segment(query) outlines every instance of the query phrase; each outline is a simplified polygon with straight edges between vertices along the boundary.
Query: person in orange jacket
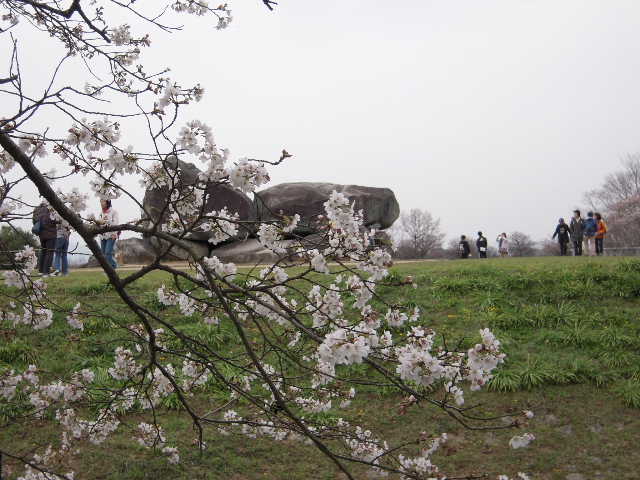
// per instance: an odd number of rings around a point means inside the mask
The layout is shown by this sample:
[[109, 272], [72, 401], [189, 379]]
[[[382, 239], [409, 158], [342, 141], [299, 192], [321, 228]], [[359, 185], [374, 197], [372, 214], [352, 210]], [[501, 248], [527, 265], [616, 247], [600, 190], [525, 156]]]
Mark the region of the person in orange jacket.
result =
[[597, 229], [595, 237], [595, 243], [596, 255], [600, 256], [603, 255], [604, 248], [603, 247], [604, 243], [604, 239], [606, 235], [607, 231], [607, 227], [600, 213], [595, 213], [595, 216], [597, 225]]

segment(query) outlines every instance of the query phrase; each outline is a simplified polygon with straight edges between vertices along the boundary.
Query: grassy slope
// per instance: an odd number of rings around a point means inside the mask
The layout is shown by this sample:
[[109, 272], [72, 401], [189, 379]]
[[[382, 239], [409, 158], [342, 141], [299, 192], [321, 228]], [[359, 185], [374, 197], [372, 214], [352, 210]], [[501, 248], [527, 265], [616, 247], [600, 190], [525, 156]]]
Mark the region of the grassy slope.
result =
[[[537, 416], [528, 429], [538, 436], [532, 449], [511, 451], [506, 445], [513, 432], [468, 432], [428, 408], [411, 410], [401, 418], [397, 412], [398, 396], [362, 391], [345, 416], [355, 422], [373, 423], [380, 435], [393, 441], [425, 430], [430, 433], [449, 432], [453, 438], [436, 462], [455, 474], [531, 472], [535, 478], [563, 479], [571, 472], [582, 473], [586, 478], [629, 479], [640, 478], [640, 456], [637, 444], [640, 433], [640, 411], [630, 406], [640, 406], [640, 327], [638, 308], [640, 289], [640, 264], [637, 260], [569, 258], [503, 259], [480, 261], [430, 262], [400, 265], [393, 270], [400, 276], [412, 274], [420, 288], [383, 292], [387, 296], [419, 306], [427, 323], [451, 340], [461, 338], [472, 344], [480, 327], [490, 326], [502, 340], [509, 359], [491, 385], [493, 391], [476, 393], [467, 400], [491, 406], [480, 409], [497, 412], [533, 409]], [[208, 441], [210, 447], [201, 459], [196, 453], [183, 452], [183, 464], [176, 467], [125, 444], [122, 437], [82, 456], [80, 471], [91, 472], [82, 478], [279, 479], [339, 479], [331, 466], [310, 447], [211, 435]], [[102, 367], [110, 361], [109, 354], [118, 342], [118, 333], [105, 321], [92, 323], [87, 330], [95, 336], [88, 342], [77, 337], [60, 320], [44, 335], [34, 335], [27, 344], [7, 336], [0, 345], [0, 361], [16, 366], [31, 361], [54, 366], [59, 372], [91, 366]], [[69, 307], [78, 296], [87, 304], [90, 299], [111, 315], [126, 315], [111, 290], [104, 287], [104, 275], [96, 273], [77, 273], [68, 278], [52, 281], [52, 292]], [[192, 436], [187, 421], [169, 409], [163, 413], [171, 435]], [[162, 279], [159, 274], [136, 284], [134, 293], [153, 305], [153, 293]], [[51, 435], [46, 424], [32, 425], [42, 443]], [[19, 439], [18, 432], [0, 432], [0, 444]], [[224, 343], [225, 331], [203, 333], [213, 342]], [[62, 344], [68, 350], [62, 361], [51, 362]]]

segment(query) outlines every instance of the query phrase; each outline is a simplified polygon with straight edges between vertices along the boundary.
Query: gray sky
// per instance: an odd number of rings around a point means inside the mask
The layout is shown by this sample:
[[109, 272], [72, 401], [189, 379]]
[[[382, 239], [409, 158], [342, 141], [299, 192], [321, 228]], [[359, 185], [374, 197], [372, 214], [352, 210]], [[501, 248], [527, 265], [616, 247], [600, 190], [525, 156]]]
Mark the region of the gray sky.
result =
[[598, 185], [605, 174], [617, 168], [622, 155], [640, 150], [640, 107], [640, 1], [549, 0], [457, 1], [402, 0], [394, 2], [363, 0], [281, 0], [276, 12], [269, 13], [258, 0], [237, 0], [231, 4], [235, 20], [227, 31], [217, 32], [203, 24], [167, 39], [153, 33], [154, 45], [146, 54], [146, 64], [170, 65], [176, 78], [188, 84], [199, 80], [207, 90], [206, 98], [183, 118], [199, 118], [212, 126], [218, 143], [231, 149], [234, 157], [275, 159], [283, 147], [295, 155], [286, 165], [271, 170], [273, 184], [289, 181], [326, 181], [393, 188], [403, 210], [423, 207], [439, 217], [448, 236], [484, 230], [492, 240], [499, 231], [521, 230], [539, 240], [550, 235], [559, 216], [569, 217], [571, 210], [582, 203], [582, 193]]
[[395, 2], [348, 0], [330, 0], [319, 2], [283, 0], [276, 13], [268, 14], [256, 0], [234, 3], [234, 23], [226, 32], [189, 36], [200, 49], [172, 60], [176, 72], [191, 71], [208, 87], [208, 95], [199, 109], [203, 118], [214, 124], [218, 141], [239, 155], [274, 158], [282, 145], [296, 155], [287, 165], [272, 172], [274, 183], [302, 180], [325, 181], [390, 187], [395, 191], [402, 209], [425, 208], [441, 219], [449, 236], [483, 229], [492, 236], [499, 231], [521, 230], [539, 239], [550, 234], [559, 216], [569, 216], [570, 210], [581, 203], [583, 192], [598, 185], [603, 175], [617, 167], [621, 155], [640, 150], [638, 127], [640, 123], [640, 1], [563, 0], [445, 1], [405, 0]]

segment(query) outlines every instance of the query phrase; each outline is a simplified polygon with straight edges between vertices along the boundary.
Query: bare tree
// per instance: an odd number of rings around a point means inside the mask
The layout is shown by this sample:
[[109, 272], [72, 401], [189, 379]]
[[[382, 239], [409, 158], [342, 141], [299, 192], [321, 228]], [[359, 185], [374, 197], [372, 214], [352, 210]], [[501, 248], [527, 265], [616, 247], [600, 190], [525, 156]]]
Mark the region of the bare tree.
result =
[[560, 251], [560, 247], [557, 241], [546, 239], [541, 241], [538, 248], [536, 253], [541, 256], [555, 256], [559, 255]]
[[628, 156], [622, 160], [622, 169], [608, 175], [600, 187], [590, 191], [585, 195], [585, 199], [592, 208], [606, 211], [627, 200], [634, 197], [640, 196], [640, 153], [626, 155]]
[[426, 258], [436, 250], [441, 249], [444, 236], [440, 229], [440, 219], [434, 218], [432, 214], [426, 210], [412, 209], [407, 213], [403, 213], [400, 218], [400, 230], [403, 236], [399, 248], [402, 252], [402, 257], [422, 258]]
[[637, 252], [640, 245], [640, 193], [613, 204], [603, 213], [603, 218], [607, 227], [607, 233], [605, 243], [607, 247], [616, 249], [618, 254], [628, 254]]
[[509, 251], [511, 256], [519, 257], [534, 256], [536, 252], [535, 243], [531, 238], [531, 237], [519, 231], [514, 231], [509, 236]]
[[628, 155], [622, 162], [622, 169], [608, 175], [600, 187], [589, 192], [584, 197], [594, 210], [599, 210], [604, 218], [608, 228], [605, 244], [609, 247], [617, 249], [618, 253], [628, 253], [633, 252], [629, 248], [633, 247], [635, 252], [640, 243], [640, 153]]

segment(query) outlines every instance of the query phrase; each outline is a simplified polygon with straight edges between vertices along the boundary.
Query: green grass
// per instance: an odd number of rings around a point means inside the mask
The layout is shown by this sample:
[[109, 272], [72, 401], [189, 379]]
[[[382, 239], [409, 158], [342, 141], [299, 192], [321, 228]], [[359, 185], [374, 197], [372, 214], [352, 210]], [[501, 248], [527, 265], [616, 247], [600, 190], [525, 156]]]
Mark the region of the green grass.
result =
[[638, 405], [628, 394], [619, 394], [620, 385], [632, 385], [640, 364], [640, 316], [638, 312], [640, 293], [640, 261], [632, 259], [616, 259], [545, 258], [541, 259], [499, 259], [482, 262], [444, 262], [429, 264], [405, 264], [395, 270], [398, 275], [412, 274], [420, 287], [416, 290], [407, 289], [396, 292], [390, 289], [382, 295], [420, 307], [436, 331], [453, 339], [465, 337], [474, 342], [478, 328], [490, 327], [503, 342], [509, 360], [489, 385], [490, 389], [501, 391], [530, 390], [548, 385], [591, 384], [605, 388], [607, 395], [617, 395], [630, 406]]
[[[412, 274], [419, 287], [384, 288], [379, 291], [387, 301], [419, 306], [424, 323], [438, 331], [440, 341], [462, 341], [463, 347], [475, 344], [481, 327], [490, 327], [503, 344], [508, 359], [489, 384], [488, 390], [468, 395], [467, 404], [479, 403], [482, 413], [516, 412], [531, 408], [537, 415], [528, 428], [538, 438], [529, 450], [510, 450], [506, 445], [513, 431], [468, 431], [431, 408], [412, 408], [402, 417], [397, 406], [401, 399], [394, 393], [362, 390], [344, 416], [354, 423], [372, 424], [377, 434], [392, 441], [415, 434], [449, 432], [453, 440], [433, 459], [447, 471], [460, 476], [483, 472], [493, 475], [526, 471], [538, 479], [564, 479], [568, 473], [582, 473], [586, 478], [631, 479], [640, 478], [640, 455], [636, 455], [640, 426], [640, 259], [566, 258], [502, 259], [408, 263], [395, 266], [392, 274], [399, 279]], [[307, 446], [209, 434], [207, 451], [201, 456], [196, 452], [182, 451], [183, 463], [172, 467], [161, 458], [126, 443], [127, 429], [136, 425], [134, 418], [107, 447], [91, 448], [80, 459], [79, 472], [90, 472], [80, 478], [140, 479], [153, 478], [201, 479], [325, 479], [342, 478], [319, 453]], [[125, 318], [135, 321], [101, 273], [75, 272], [70, 277], [51, 280], [50, 292], [60, 305], [69, 308], [80, 300], [101, 314], [86, 324], [87, 335], [78, 335], [67, 327], [63, 314], [56, 314], [54, 325], [42, 333], [24, 338], [8, 328], [0, 341], [0, 367], [22, 367], [35, 362], [49, 367], [53, 374], [90, 367], [103, 376], [122, 335], [114, 326]], [[226, 327], [208, 327], [175, 316], [176, 325], [210, 345], [223, 350], [233, 335]], [[168, 435], [188, 439], [193, 435], [188, 419], [175, 410], [175, 399], [167, 398], [160, 413]], [[155, 298], [155, 290], [170, 277], [156, 272], [133, 285], [130, 293], [150, 309], [162, 309]], [[52, 432], [47, 422], [34, 422], [31, 434], [39, 444], [50, 439]], [[0, 431], [0, 444], [17, 441], [18, 431]]]

